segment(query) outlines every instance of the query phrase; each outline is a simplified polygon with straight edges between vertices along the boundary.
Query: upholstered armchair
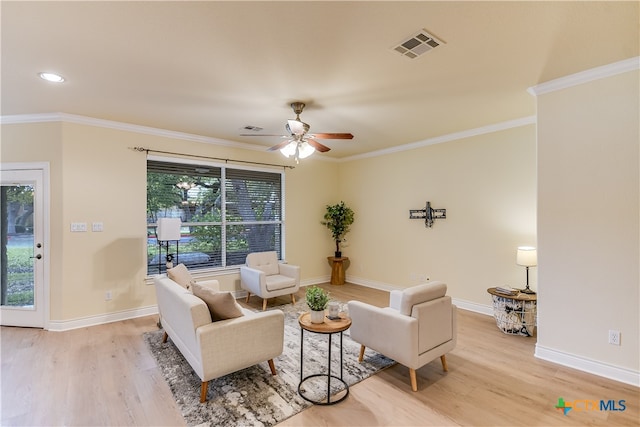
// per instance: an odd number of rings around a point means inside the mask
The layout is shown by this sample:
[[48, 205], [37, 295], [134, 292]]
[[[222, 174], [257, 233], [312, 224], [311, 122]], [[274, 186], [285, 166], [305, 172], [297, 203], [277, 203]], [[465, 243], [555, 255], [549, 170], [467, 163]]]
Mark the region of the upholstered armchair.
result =
[[431, 282], [399, 291], [395, 290], [390, 293], [389, 307], [381, 308], [357, 301], [349, 301], [348, 306], [352, 324], [350, 331], [351, 338], [361, 344], [359, 361], [363, 360], [365, 348], [368, 347], [388, 357], [409, 368], [412, 391], [417, 391], [416, 370], [436, 358], [440, 357], [444, 372], [448, 370], [445, 355], [455, 347], [457, 338], [456, 323], [456, 308], [446, 294], [446, 284], [439, 282]]
[[255, 294], [263, 299], [263, 310], [266, 309], [268, 298], [291, 294], [292, 303], [295, 303], [295, 293], [299, 290], [300, 284], [300, 267], [278, 262], [277, 253], [274, 251], [259, 252], [247, 254], [246, 265], [240, 267], [241, 287], [247, 291], [246, 302], [249, 302], [251, 294]]

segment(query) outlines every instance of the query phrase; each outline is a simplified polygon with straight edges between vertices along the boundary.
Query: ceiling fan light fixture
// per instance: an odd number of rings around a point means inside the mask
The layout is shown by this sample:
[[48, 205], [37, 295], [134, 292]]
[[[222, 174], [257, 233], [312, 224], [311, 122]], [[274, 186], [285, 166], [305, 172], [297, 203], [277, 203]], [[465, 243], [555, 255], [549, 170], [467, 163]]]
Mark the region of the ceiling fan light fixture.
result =
[[310, 156], [311, 155], [316, 151], [314, 147], [310, 145], [307, 141], [303, 141], [298, 147], [299, 154], [298, 158], [303, 159]]
[[287, 126], [287, 131], [294, 135], [300, 136], [305, 134], [310, 128], [311, 127], [307, 124], [298, 120], [290, 119], [287, 123], [286, 128]]
[[296, 150], [297, 146], [297, 142], [295, 141], [291, 141], [291, 142], [281, 149], [280, 150], [280, 151], [284, 156], [288, 158], [293, 155], [295, 155]]
[[292, 141], [279, 151], [287, 158], [293, 156], [297, 163], [299, 159], [303, 159], [309, 157], [317, 150], [306, 141], [290, 140]]

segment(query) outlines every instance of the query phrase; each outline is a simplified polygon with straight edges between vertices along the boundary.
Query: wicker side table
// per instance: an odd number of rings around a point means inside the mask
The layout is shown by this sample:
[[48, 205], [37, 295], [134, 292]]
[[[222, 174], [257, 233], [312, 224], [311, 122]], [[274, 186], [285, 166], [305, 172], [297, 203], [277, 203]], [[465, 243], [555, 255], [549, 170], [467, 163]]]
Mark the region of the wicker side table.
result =
[[510, 295], [498, 292], [495, 287], [487, 289], [487, 292], [492, 295], [494, 313], [494, 317], [498, 328], [506, 334], [529, 336], [533, 336], [535, 332], [537, 313], [537, 294], [531, 294], [519, 293], [516, 295]]

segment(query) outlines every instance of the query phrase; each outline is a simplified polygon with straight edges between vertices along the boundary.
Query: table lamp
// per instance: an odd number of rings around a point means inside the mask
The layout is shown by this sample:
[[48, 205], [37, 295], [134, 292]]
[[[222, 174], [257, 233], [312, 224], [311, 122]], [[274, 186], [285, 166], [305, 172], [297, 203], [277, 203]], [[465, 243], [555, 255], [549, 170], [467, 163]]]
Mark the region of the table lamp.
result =
[[529, 286], [529, 267], [537, 266], [537, 252], [536, 248], [528, 246], [522, 246], [517, 248], [517, 257], [516, 261], [517, 265], [526, 266], [526, 288], [521, 290], [522, 293], [531, 294], [535, 294], [535, 291], [531, 290]]
[[[159, 218], [157, 221], [157, 239], [160, 249], [162, 246], [162, 242], [166, 242], [166, 268], [173, 268], [173, 255], [169, 253], [169, 241], [176, 241], [176, 257], [178, 257], [179, 249], [178, 249], [181, 236], [181, 218]], [[159, 262], [159, 272], [161, 272], [161, 267]], [[160, 256], [161, 254], [161, 249], [160, 250]]]

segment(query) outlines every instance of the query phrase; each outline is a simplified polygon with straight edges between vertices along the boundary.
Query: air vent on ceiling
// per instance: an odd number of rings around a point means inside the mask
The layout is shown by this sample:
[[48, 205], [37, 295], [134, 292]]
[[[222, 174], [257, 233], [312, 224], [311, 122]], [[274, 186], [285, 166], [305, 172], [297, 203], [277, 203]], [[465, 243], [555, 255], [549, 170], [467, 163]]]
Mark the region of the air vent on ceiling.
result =
[[443, 42], [427, 32], [423, 29], [391, 49], [406, 57], [412, 59], [416, 58], [431, 50], [444, 44]]

